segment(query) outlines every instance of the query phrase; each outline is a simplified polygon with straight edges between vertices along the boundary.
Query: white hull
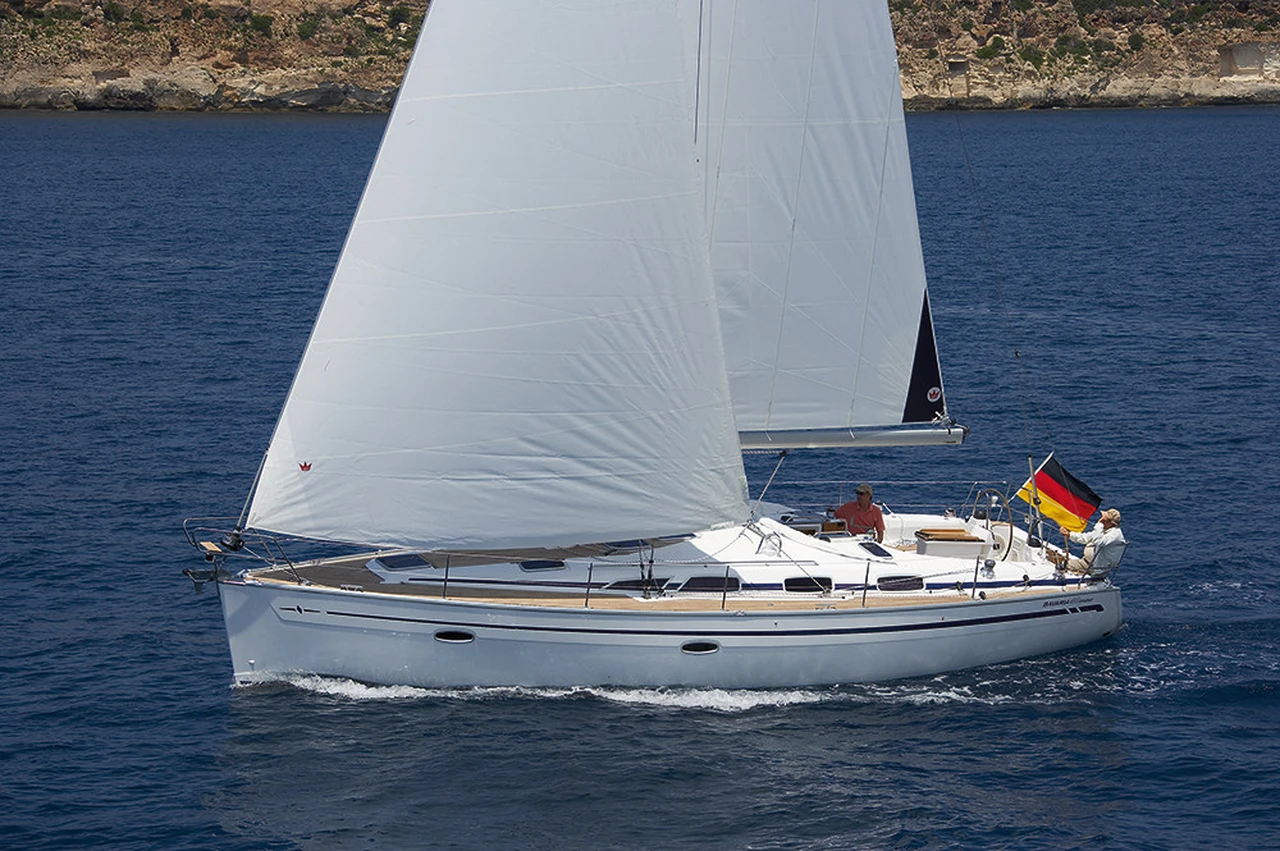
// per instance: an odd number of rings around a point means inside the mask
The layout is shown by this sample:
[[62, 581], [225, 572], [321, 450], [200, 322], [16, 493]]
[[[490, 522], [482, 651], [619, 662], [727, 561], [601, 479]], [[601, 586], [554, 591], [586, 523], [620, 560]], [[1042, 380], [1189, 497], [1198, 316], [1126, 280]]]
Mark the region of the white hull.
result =
[[[873, 591], [875, 605], [867, 605], [859, 591], [811, 596], [804, 600], [728, 594], [722, 611], [718, 593], [699, 611], [673, 610], [671, 594], [648, 600], [631, 596], [624, 611], [607, 608], [607, 597], [533, 605], [361, 590], [259, 579], [249, 574], [219, 581], [236, 681], [253, 683], [302, 673], [344, 677], [371, 683], [432, 687], [621, 685], [762, 688], [891, 680], [1008, 661], [1081, 646], [1115, 632], [1122, 620], [1120, 590], [1107, 582], [991, 590], [990, 599], [971, 598], [966, 590], [938, 591], [929, 603], [898, 605]], [[908, 555], [908, 560], [945, 567], [950, 560]], [[895, 555], [893, 570], [903, 569], [903, 555]]]
[[[530, 609], [444, 600], [414, 599], [328, 589], [285, 588], [226, 581], [221, 590], [236, 680], [249, 683], [301, 673], [346, 677], [363, 682], [431, 687], [464, 686], [682, 685], [727, 688], [762, 688], [890, 680], [979, 666], [1058, 651], [1092, 642], [1115, 631], [1121, 623], [1120, 589], [1104, 586], [1061, 596], [852, 611], [759, 613], [624, 613], [578, 609]], [[472, 633], [475, 640], [457, 644], [435, 638], [442, 631]], [[681, 649], [692, 641], [718, 644], [716, 652], [693, 654]]]

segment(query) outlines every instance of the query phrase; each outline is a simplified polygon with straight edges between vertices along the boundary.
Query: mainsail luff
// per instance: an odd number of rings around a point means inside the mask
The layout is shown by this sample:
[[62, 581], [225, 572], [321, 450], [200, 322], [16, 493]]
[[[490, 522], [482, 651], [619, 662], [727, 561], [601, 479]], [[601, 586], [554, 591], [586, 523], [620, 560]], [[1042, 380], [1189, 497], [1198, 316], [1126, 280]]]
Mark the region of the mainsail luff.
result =
[[[806, 446], [815, 429], [835, 438], [820, 445], [859, 445], [853, 435], [904, 423], [930, 422], [946, 412], [937, 360], [928, 307], [894, 42], [886, 5], [875, 2], [708, 0], [700, 4], [700, 130], [707, 177], [706, 206], [735, 413], [744, 442], [767, 432], [772, 446]], [[930, 442], [955, 442], [944, 428]], [[920, 442], [920, 430], [914, 429], [903, 442]]]
[[685, 75], [682, 25], [675, 4], [642, 0], [574, 4], [502, 0], [434, 0], [360, 206], [270, 446], [248, 521], [254, 528], [369, 544], [432, 547], [548, 546], [673, 534], [746, 519], [746, 486], [736, 439], [692, 150], [692, 87]]

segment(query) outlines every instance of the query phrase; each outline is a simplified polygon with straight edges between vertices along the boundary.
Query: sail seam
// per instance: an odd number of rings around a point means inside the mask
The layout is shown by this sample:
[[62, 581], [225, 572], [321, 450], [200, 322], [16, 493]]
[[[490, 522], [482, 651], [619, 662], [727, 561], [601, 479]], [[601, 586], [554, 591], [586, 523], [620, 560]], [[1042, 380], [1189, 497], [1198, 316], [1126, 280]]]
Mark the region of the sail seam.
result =
[[779, 317], [768, 397], [763, 424], [766, 431], [770, 426], [779, 370], [779, 359], [782, 347], [783, 333], [788, 314], [799, 200], [802, 187], [808, 150], [809, 118], [811, 108], [819, 26], [822, 3], [818, 1], [814, 5], [805, 106], [801, 130], [800, 149], [797, 164], [795, 185], [790, 206], [791, 226], [783, 284], [782, 307]]
[[674, 192], [663, 194], [615, 198], [604, 201], [530, 207], [508, 208], [497, 210], [458, 212], [392, 217], [367, 218], [359, 220], [356, 225], [364, 225], [460, 218], [543, 212], [561, 210], [571, 210], [634, 204], [649, 201], [662, 201], [687, 196], [691, 192]]
[[[721, 197], [719, 184], [722, 174], [726, 134], [725, 129], [728, 125], [729, 95], [732, 87], [733, 71], [733, 54], [735, 46], [738, 4], [735, 0], [732, 11], [728, 43], [724, 85], [725, 91], [722, 101], [722, 111], [720, 125], [719, 149], [717, 153], [715, 174], [707, 180], [711, 200], [711, 209], [708, 218], [708, 249], [710, 253], [712, 235], [715, 231], [715, 225]], [[708, 145], [710, 145], [710, 117], [708, 113]], [[711, 85], [711, 76], [708, 74], [708, 90]], [[708, 100], [710, 103], [710, 91], [708, 91]], [[709, 49], [712, 42], [708, 39]]]
[[[894, 107], [894, 98], [901, 100], [901, 89], [899, 84], [885, 87], [889, 90], [889, 99], [884, 121], [884, 132], [877, 192], [877, 200], [871, 244], [871, 254], [868, 264], [861, 315], [862, 320], [859, 338], [865, 341], [869, 309], [869, 302], [875, 280], [877, 256], [885, 199], [886, 176], [893, 125]], [[859, 357], [856, 365], [849, 409], [849, 422], [853, 421], [864, 358]], [[892, 59], [894, 80], [899, 80], [896, 53]]]

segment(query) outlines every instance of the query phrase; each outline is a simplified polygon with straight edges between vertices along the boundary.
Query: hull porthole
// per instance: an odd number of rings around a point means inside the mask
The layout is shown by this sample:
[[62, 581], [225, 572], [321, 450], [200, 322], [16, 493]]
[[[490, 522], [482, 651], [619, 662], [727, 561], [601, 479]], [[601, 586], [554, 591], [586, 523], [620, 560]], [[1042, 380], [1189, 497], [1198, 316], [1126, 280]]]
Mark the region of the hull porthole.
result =
[[692, 655], [707, 655], [717, 651], [721, 648], [717, 643], [709, 641], [691, 641], [683, 644], [681, 648], [682, 652]]
[[475, 640], [474, 634], [460, 630], [440, 630], [433, 635], [436, 640], [444, 643], [459, 644], [469, 643]]

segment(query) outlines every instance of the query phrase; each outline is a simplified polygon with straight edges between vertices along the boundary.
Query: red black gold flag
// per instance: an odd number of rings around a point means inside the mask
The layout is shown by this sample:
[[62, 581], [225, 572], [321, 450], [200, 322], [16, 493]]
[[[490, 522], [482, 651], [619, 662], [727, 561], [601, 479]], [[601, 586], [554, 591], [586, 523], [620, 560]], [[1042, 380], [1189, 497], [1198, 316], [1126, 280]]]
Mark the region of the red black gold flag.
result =
[[1098, 508], [1103, 500], [1087, 484], [1072, 475], [1051, 454], [1034, 473], [1035, 493], [1033, 494], [1031, 478], [1018, 492], [1016, 496], [1033, 505], [1037, 496], [1040, 513], [1052, 519], [1065, 529], [1078, 532], [1086, 529], [1088, 519]]

